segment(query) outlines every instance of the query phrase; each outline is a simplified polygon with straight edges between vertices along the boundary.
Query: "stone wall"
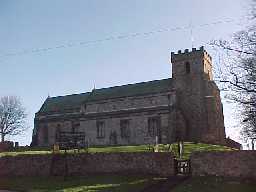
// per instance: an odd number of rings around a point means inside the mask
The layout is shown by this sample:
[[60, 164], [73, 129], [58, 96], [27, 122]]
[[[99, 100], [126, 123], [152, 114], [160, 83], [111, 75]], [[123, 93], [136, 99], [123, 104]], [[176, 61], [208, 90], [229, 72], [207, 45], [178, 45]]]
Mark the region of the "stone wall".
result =
[[[88, 103], [85, 109], [78, 113], [66, 114], [55, 114], [46, 116], [42, 116], [38, 122], [38, 146], [52, 146], [56, 141], [56, 133], [59, 126], [59, 131], [70, 131], [74, 130], [76, 131], [85, 132], [86, 137], [85, 139], [89, 141], [90, 145], [112, 145], [113, 143], [119, 145], [130, 145], [154, 143], [155, 141], [155, 137], [149, 137], [148, 132], [148, 119], [152, 117], [159, 117], [161, 122], [159, 129], [159, 137], [161, 137], [161, 142], [166, 143], [168, 142], [168, 131], [173, 128], [170, 121], [170, 109], [175, 103], [175, 93], [166, 89], [166, 92], [149, 95], [130, 97], [120, 98]], [[126, 138], [121, 137], [121, 129], [120, 124], [121, 120], [129, 120], [129, 128], [130, 136]], [[97, 122], [99, 121], [104, 122], [104, 137], [97, 137]], [[110, 141], [111, 133], [116, 133], [116, 142]], [[73, 127], [75, 123], [77, 126]]]
[[5, 142], [0, 142], [0, 152], [9, 151], [14, 147], [14, 145], [12, 141], [3, 141]]
[[[173, 105], [175, 100], [173, 97], [175, 97], [172, 93], [167, 90], [163, 93], [139, 96], [126, 97], [111, 99], [106, 100], [102, 100], [95, 102], [91, 102], [86, 104], [86, 110], [85, 108], [83, 112], [86, 114], [91, 113], [107, 112], [114, 111], [126, 110], [138, 108], [143, 108], [155, 106], [160, 106]], [[172, 96], [170, 100], [168, 99], [168, 95]]]
[[[151, 117], [160, 117], [160, 126], [161, 142], [167, 143], [167, 134], [169, 128], [170, 130], [173, 126], [169, 124], [170, 111], [167, 106], [165, 109], [133, 113], [126, 112], [128, 113], [123, 114], [93, 118], [82, 118], [78, 120], [79, 126], [76, 130], [77, 131], [85, 132], [85, 140], [88, 140], [90, 145], [114, 145], [112, 144], [121, 145], [128, 145], [147, 144], [155, 142], [155, 137], [150, 137], [148, 134], [148, 119]], [[57, 128], [59, 123], [62, 131], [71, 131], [72, 129], [71, 120], [62, 122], [61, 120], [54, 122], [48, 122], [47, 127], [48, 131], [43, 134], [47, 134], [47, 139], [48, 140], [44, 141], [45, 136], [40, 136], [38, 140], [40, 146], [50, 146], [55, 143], [56, 133]], [[121, 138], [121, 129], [120, 124], [121, 120], [129, 120], [129, 137], [125, 138]], [[99, 121], [104, 122], [104, 137], [97, 137], [97, 122]], [[111, 133], [116, 132], [116, 144], [111, 139]], [[39, 132], [39, 136], [46, 128], [42, 126]]]
[[49, 155], [19, 155], [15, 156], [10, 156], [0, 157], [0, 177], [11, 176], [49, 176], [50, 174], [51, 161], [52, 157]]
[[9, 176], [41, 176], [58, 175], [60, 176], [65, 174], [65, 167], [67, 167], [67, 174], [81, 176], [90, 174], [105, 173], [112, 173], [151, 174], [163, 176], [169, 176], [174, 175], [174, 162], [173, 157], [171, 153], [154, 153], [147, 152], [143, 153], [105, 153], [83, 154], [69, 154], [65, 156], [64, 154], [52, 155], [21, 155], [10, 157], [0, 157], [0, 177]]
[[225, 152], [196, 152], [192, 154], [191, 159], [192, 175], [194, 176], [215, 175], [219, 176], [236, 177], [253, 178], [256, 179], [256, 151], [229, 151]]
[[[91, 174], [109, 173], [142, 174], [150, 174], [162, 176], [173, 176], [175, 173], [174, 159], [172, 153], [133, 152], [135, 153], [91, 153], [87, 154], [83, 153], [71, 154], [66, 155], [62, 154], [28, 155], [8, 156], [0, 157], [0, 177], [11, 176], [51, 176], [49, 175], [63, 176], [67, 169], [67, 175], [72, 175], [81, 176]], [[193, 176], [202, 176], [211, 175], [229, 177], [251, 178], [256, 179], [256, 151], [230, 151], [228, 152], [194, 152], [191, 157], [191, 167]]]

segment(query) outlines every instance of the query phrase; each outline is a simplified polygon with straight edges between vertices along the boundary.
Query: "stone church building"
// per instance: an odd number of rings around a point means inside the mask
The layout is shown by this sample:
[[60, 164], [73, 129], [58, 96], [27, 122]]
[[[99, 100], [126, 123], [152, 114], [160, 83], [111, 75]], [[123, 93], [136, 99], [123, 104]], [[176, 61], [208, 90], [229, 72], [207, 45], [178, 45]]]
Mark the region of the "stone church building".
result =
[[154, 143], [157, 135], [158, 143], [171, 143], [177, 140], [225, 144], [225, 132], [223, 112], [219, 89], [213, 80], [212, 71], [212, 58], [202, 46], [199, 50], [194, 48], [190, 52], [187, 48], [184, 52], [171, 53], [172, 73], [172, 78], [151, 81], [99, 89], [95, 89], [89, 92], [64, 96], [52, 97], [48, 97], [40, 109], [35, 115], [32, 145], [37, 146], [49, 146], [58, 142], [57, 134], [62, 131], [79, 132], [84, 132], [86, 140], [92, 145], [130, 145]]

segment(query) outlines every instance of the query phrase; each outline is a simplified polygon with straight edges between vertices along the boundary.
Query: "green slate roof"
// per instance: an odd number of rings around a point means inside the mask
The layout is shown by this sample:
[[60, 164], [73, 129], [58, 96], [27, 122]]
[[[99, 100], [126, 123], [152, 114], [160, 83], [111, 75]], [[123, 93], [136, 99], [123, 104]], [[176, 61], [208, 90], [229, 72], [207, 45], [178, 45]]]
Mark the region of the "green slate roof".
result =
[[121, 97], [136, 96], [142, 95], [149, 94], [164, 92], [172, 88], [172, 79], [168, 78], [170, 79], [156, 80], [147, 82], [143, 82], [134, 84], [129, 84], [125, 85], [99, 89], [95, 89], [91, 92], [69, 95], [65, 96], [51, 97], [47, 98], [38, 113], [44, 113], [65, 112], [75, 110], [79, 110], [83, 103], [97, 101], [101, 100], [117, 98]]

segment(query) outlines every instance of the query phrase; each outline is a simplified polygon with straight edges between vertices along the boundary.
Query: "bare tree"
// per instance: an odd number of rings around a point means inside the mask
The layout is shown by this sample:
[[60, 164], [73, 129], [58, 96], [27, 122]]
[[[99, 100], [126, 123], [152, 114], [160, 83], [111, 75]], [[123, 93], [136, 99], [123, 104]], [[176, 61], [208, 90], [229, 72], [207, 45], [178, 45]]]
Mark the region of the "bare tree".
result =
[[226, 59], [222, 61], [222, 67], [218, 74], [218, 79], [221, 85], [222, 89], [229, 91], [226, 96], [237, 104], [238, 104], [241, 118], [242, 132], [242, 136], [246, 139], [251, 139], [253, 149], [256, 138], [256, 5], [256, 0], [252, 0], [252, 12], [250, 20], [249, 19], [250, 25], [246, 29], [238, 32], [233, 36], [232, 41], [226, 41], [220, 40], [212, 42], [214, 46], [222, 49], [227, 50]]
[[252, 150], [254, 150], [254, 143], [256, 139], [256, 112], [255, 107], [256, 106], [252, 107], [248, 106], [250, 107], [244, 109], [243, 112], [243, 127], [242, 134], [245, 139], [250, 139], [251, 141]]
[[4, 96], [0, 98], [0, 126], [1, 142], [4, 142], [6, 134], [7, 135], [17, 135], [23, 132], [26, 128], [25, 118], [26, 118], [25, 108], [23, 107], [21, 102], [19, 98], [15, 96]]

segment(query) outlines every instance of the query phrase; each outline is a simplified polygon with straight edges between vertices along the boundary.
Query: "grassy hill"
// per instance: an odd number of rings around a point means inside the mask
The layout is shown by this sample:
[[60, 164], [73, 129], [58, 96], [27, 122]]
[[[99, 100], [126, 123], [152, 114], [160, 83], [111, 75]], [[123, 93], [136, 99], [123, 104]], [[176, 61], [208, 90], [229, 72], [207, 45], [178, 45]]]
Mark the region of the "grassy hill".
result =
[[[178, 156], [178, 147], [177, 143], [173, 143], [175, 144], [159, 144], [157, 147], [152, 145], [146, 145], [124, 146], [105, 146], [91, 147], [87, 150], [81, 150], [79, 151], [83, 153], [87, 152], [91, 153], [104, 152], [108, 153], [121, 152], [151, 152], [157, 149], [160, 152], [173, 152], [177, 158]], [[220, 145], [214, 145], [210, 144], [198, 143], [185, 142], [184, 145], [184, 150], [182, 158], [184, 159], [188, 159], [192, 152], [197, 151], [225, 151], [236, 150], [234, 149]], [[0, 157], [3, 156], [12, 156], [24, 154], [48, 154], [52, 153], [51, 149], [49, 148], [21, 148], [11, 152], [4, 152], [0, 153]], [[74, 150], [69, 150], [68, 153], [74, 153]], [[61, 151], [62, 154], [65, 151]]]

